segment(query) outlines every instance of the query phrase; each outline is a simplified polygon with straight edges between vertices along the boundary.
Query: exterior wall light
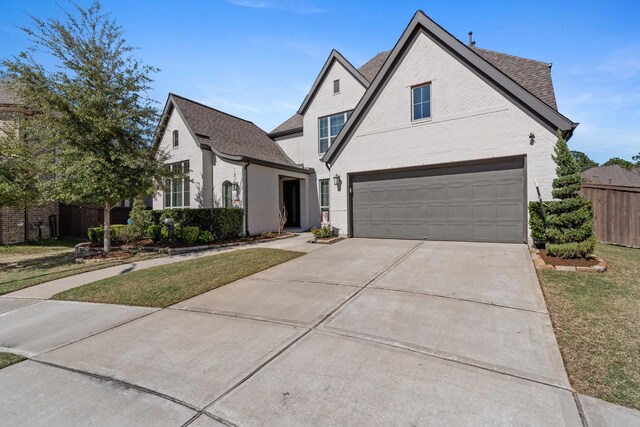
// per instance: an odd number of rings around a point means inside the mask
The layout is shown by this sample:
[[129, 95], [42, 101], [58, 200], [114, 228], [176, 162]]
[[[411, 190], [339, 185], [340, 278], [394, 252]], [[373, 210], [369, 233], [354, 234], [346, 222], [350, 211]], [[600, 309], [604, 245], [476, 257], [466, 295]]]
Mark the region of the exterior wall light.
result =
[[237, 182], [233, 182], [235, 183], [232, 183], [232, 189], [237, 195], [239, 191], [239, 184]]
[[530, 133], [529, 135], [530, 145], [534, 145], [535, 143], [535, 135], [534, 133]]
[[341, 185], [341, 179], [339, 174], [336, 174], [333, 178], [333, 183], [338, 187], [342, 186]]

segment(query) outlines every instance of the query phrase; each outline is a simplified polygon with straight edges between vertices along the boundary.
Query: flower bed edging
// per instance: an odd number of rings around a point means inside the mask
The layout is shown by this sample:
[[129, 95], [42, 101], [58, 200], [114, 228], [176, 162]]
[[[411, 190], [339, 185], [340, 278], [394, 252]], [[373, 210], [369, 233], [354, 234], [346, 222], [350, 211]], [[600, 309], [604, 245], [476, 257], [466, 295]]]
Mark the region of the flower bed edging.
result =
[[326, 239], [322, 239], [314, 238], [310, 240], [307, 241], [307, 243], [320, 244], [332, 244], [339, 241], [344, 239], [344, 237], [335, 236], [337, 237], [335, 237], [330, 238]]
[[537, 270], [551, 270], [575, 272], [596, 273], [602, 273], [607, 270], [608, 265], [605, 260], [595, 255], [590, 255], [599, 262], [598, 264], [590, 267], [574, 266], [555, 266], [551, 264], [547, 264], [541, 256], [538, 248], [530, 248], [530, 252], [534, 265]]

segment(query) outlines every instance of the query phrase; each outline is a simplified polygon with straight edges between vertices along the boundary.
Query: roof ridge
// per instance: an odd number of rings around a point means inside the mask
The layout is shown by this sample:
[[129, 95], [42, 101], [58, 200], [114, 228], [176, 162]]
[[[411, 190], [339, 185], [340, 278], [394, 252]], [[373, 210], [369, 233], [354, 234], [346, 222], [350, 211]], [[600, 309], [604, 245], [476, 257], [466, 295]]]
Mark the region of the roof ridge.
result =
[[184, 100], [203, 107], [234, 118], [252, 124], [262, 130], [261, 128], [256, 125], [251, 121], [237, 116], [215, 108], [194, 100], [185, 97], [172, 92], [170, 92], [169, 95], [175, 97], [180, 98]]
[[550, 62], [542, 61], [515, 55], [502, 52], [484, 48], [478, 47], [474, 45], [470, 48], [473, 50], [480, 50], [485, 51], [491, 53], [499, 54], [505, 56], [521, 60], [524, 60], [538, 63], [543, 65], [550, 66], [551, 64]]

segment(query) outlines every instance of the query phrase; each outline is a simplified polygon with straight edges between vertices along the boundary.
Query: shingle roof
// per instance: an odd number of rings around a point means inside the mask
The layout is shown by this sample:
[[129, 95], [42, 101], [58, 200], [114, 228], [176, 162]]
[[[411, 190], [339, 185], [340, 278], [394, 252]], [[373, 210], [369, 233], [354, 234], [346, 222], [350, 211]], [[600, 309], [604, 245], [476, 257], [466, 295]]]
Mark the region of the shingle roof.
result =
[[640, 176], [617, 165], [607, 166], [595, 167], [584, 171], [582, 175], [586, 182], [594, 184], [605, 185], [612, 185], [627, 186], [640, 187]]
[[265, 132], [253, 123], [171, 93], [170, 98], [183, 115], [189, 127], [198, 139], [200, 143], [211, 146], [214, 151], [231, 156], [241, 156], [253, 159], [289, 166], [298, 167]]
[[282, 133], [293, 132], [299, 129], [302, 129], [303, 125], [303, 117], [300, 113], [296, 113], [280, 125], [270, 132], [270, 135], [280, 134]]
[[4, 81], [0, 81], [0, 105], [15, 105], [20, 104], [18, 100], [15, 96], [9, 89]]
[[530, 59], [515, 56], [475, 47], [472, 47], [473, 50], [484, 59], [493, 65], [521, 86], [537, 97], [555, 110], [557, 110], [557, 106], [551, 76], [551, 64]]
[[391, 52], [392, 51], [385, 51], [378, 54], [361, 66], [358, 70], [369, 82], [372, 82], [373, 80]]
[[[550, 64], [543, 62], [515, 56], [480, 48], [472, 47], [473, 51], [497, 68], [521, 86], [557, 111], [557, 106], [551, 76]], [[362, 65], [358, 71], [371, 83], [392, 51], [383, 51]], [[302, 129], [302, 115], [295, 114], [271, 132], [273, 134]]]

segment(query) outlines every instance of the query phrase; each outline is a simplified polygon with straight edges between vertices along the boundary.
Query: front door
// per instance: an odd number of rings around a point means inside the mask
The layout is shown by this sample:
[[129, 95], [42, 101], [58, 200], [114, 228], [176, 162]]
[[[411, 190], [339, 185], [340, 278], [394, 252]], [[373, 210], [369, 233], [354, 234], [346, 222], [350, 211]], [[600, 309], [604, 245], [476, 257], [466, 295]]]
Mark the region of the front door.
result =
[[283, 199], [285, 207], [287, 211], [287, 222], [285, 223], [285, 227], [300, 227], [300, 180], [290, 180], [288, 181], [283, 181]]

